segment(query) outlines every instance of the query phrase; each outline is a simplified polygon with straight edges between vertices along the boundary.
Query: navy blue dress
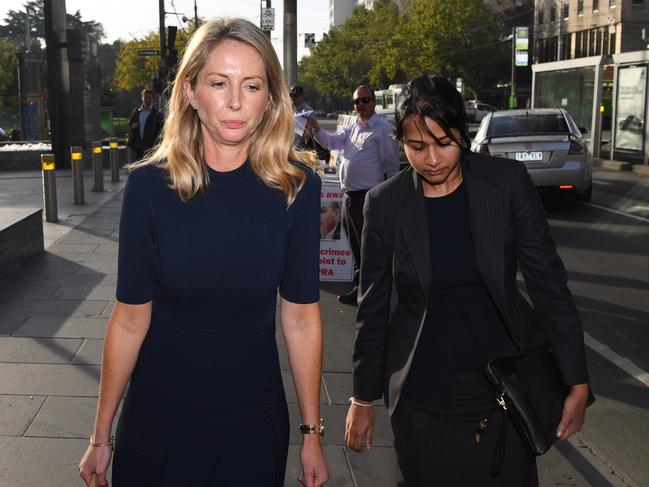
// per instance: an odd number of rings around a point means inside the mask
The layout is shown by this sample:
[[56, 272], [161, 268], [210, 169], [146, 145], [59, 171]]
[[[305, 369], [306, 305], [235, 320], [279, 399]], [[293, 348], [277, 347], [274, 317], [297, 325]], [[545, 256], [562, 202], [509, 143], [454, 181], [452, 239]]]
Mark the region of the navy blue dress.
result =
[[309, 168], [301, 166], [308, 178], [294, 203], [288, 208], [284, 194], [263, 184], [247, 162], [236, 170], [223, 173], [210, 170], [210, 189], [183, 204], [160, 169], [149, 165], [131, 172], [125, 191], [120, 228], [117, 300], [129, 304], [152, 302], [151, 324], [140, 351], [119, 420], [113, 464], [114, 487], [166, 487], [283, 486], [289, 435], [288, 415], [275, 339], [276, 292], [293, 303], [311, 303], [319, 300], [318, 272], [320, 180]]

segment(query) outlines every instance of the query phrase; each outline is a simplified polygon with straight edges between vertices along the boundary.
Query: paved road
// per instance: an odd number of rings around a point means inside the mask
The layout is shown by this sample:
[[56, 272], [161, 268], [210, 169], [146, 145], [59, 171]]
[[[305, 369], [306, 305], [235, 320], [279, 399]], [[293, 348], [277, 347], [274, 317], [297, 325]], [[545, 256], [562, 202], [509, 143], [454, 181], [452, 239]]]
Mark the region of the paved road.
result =
[[646, 440], [649, 436], [649, 306], [649, 179], [636, 177], [628, 173], [596, 170], [592, 203], [549, 201], [546, 206], [552, 229], [570, 278], [570, 286], [580, 310], [584, 325], [592, 384], [598, 399], [589, 412], [586, 426], [580, 436], [585, 445], [608, 462], [617, 475], [638, 486], [649, 486], [649, 447]]

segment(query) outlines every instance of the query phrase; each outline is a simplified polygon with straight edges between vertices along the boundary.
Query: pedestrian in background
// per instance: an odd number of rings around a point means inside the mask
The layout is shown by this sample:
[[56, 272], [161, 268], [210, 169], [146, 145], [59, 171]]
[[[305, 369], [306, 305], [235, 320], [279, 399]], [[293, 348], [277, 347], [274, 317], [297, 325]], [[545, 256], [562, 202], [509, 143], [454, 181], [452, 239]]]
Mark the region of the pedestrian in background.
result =
[[155, 92], [149, 88], [145, 88], [141, 93], [141, 106], [133, 111], [129, 119], [129, 129], [128, 146], [135, 152], [136, 160], [141, 160], [147, 152], [151, 150], [157, 143], [161, 132], [164, 120], [162, 114], [157, 108], [153, 106]]
[[313, 111], [312, 107], [304, 101], [304, 91], [302, 86], [298, 85], [292, 85], [289, 91], [289, 94], [293, 103], [294, 113], [299, 115], [300, 113], [309, 112]]
[[361, 85], [354, 90], [352, 101], [357, 118], [354, 124], [334, 134], [321, 129], [315, 117], [309, 118], [308, 126], [314, 137], [316, 142], [331, 150], [343, 150], [340, 172], [340, 181], [343, 192], [343, 224], [349, 240], [354, 262], [353, 290], [337, 297], [342, 304], [357, 305], [359, 274], [361, 262], [361, 237], [363, 226], [363, 204], [367, 191], [395, 174], [399, 168], [399, 159], [396, 143], [392, 136], [394, 128], [375, 113], [376, 102], [374, 92], [369, 86]]
[[[568, 392], [555, 435], [564, 441], [582, 427], [589, 390], [582, 326], [567, 283], [566, 273], [555, 247], [539, 196], [522, 163], [469, 152], [466, 116], [462, 97], [451, 83], [441, 76], [421, 76], [407, 84], [397, 119], [396, 134], [412, 167], [370, 191], [366, 198], [361, 263], [360, 302], [353, 356], [353, 394], [346, 424], [345, 442], [355, 450], [371, 446], [374, 424], [373, 401], [383, 396], [390, 415], [398, 461], [408, 487], [426, 487], [431, 485], [523, 487], [538, 486], [536, 462], [513, 427], [507, 429], [502, 472], [495, 476], [490, 473], [502, 422], [510, 419], [494, 413], [495, 394], [484, 374], [487, 361], [498, 355], [517, 355], [549, 342]], [[517, 270], [521, 269], [532, 304], [518, 291]], [[476, 443], [476, 429], [483, 418], [489, 418], [487, 428]]]
[[[315, 141], [310, 132], [306, 129], [300, 134], [296, 133], [294, 136], [294, 147], [315, 152], [316, 157], [321, 161], [328, 163], [331, 152]], [[313, 116], [313, 108], [304, 101], [304, 91], [301, 85], [294, 85], [290, 88], [289, 92], [293, 105], [294, 113], [296, 117], [306, 116], [310, 117]]]
[[292, 149], [293, 116], [279, 61], [267, 35], [243, 19], [216, 19], [203, 24], [193, 36], [184, 53], [172, 91], [160, 146], [132, 169], [126, 186], [120, 226], [117, 300], [108, 326], [104, 348], [98, 407], [91, 443], [78, 468], [87, 484], [96, 473], [100, 485], [107, 485], [106, 473], [111, 457], [111, 426], [126, 384], [130, 381], [117, 428], [113, 464], [113, 486], [195, 486], [214, 487], [241, 485], [283, 486], [289, 441], [289, 419], [275, 338], [275, 315], [278, 290], [281, 325], [302, 418], [301, 481], [307, 487], [321, 487], [330, 476], [320, 443], [324, 430], [319, 411], [322, 358], [322, 331], [319, 304], [319, 231], [320, 179], [314, 171], [315, 158]]

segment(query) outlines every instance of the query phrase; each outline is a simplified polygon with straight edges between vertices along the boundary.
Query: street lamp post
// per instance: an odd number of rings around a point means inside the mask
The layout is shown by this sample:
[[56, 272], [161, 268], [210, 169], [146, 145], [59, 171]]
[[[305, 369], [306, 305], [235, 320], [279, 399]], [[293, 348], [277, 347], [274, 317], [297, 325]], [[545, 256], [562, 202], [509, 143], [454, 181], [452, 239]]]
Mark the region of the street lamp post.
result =
[[511, 109], [516, 108], [516, 91], [515, 86], [516, 64], [516, 42], [515, 27], [513, 27], [511, 36], [512, 42], [512, 51], [511, 74], [510, 96], [509, 99], [509, 108]]

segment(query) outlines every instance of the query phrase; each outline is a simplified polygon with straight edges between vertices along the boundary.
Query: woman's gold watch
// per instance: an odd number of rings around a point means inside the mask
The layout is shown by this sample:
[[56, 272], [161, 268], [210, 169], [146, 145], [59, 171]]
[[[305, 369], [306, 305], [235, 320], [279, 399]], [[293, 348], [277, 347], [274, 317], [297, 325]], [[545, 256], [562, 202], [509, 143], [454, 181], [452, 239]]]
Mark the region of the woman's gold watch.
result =
[[321, 417], [319, 424], [300, 424], [299, 429], [301, 434], [317, 434], [324, 437], [325, 429], [324, 421]]

